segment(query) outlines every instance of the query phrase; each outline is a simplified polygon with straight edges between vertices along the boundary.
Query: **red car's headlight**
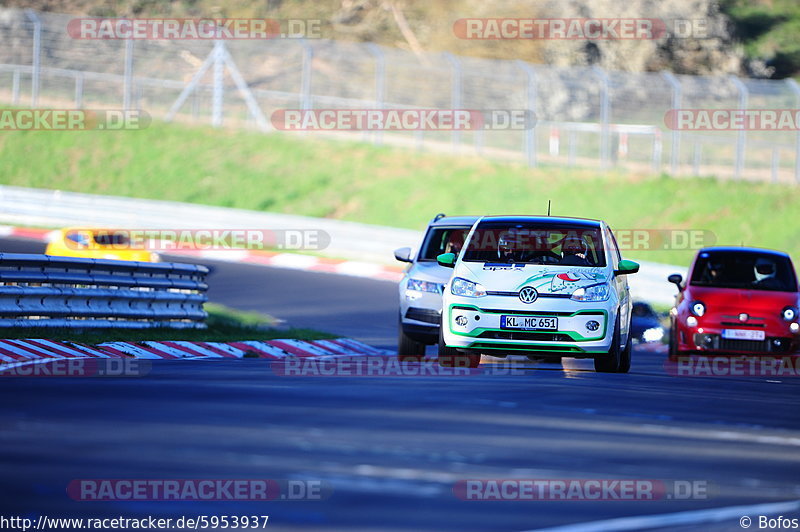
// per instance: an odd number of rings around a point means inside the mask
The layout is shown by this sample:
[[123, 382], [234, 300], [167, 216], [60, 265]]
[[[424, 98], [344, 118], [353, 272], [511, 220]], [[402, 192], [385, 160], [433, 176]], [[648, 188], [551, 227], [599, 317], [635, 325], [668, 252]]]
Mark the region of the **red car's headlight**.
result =
[[693, 301], [690, 305], [690, 312], [694, 315], [698, 317], [702, 317], [706, 312], [706, 308], [704, 304], [700, 301]]

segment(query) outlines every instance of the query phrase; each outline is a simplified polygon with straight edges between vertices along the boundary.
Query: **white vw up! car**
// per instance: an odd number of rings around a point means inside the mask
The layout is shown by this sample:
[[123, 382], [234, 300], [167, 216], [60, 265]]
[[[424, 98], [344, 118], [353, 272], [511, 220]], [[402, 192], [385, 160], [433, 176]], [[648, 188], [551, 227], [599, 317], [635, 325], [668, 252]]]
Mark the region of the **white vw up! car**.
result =
[[628, 372], [631, 361], [631, 302], [626, 276], [639, 270], [638, 263], [622, 259], [615, 238], [607, 224], [603, 221], [543, 216], [486, 216], [473, 226], [460, 253], [444, 253], [437, 257], [438, 264], [454, 269], [452, 277], [444, 286], [442, 321], [439, 339], [439, 361], [444, 366], [463, 365], [478, 367], [481, 354], [500, 356], [519, 354], [534, 357], [554, 357], [593, 358], [596, 372]]

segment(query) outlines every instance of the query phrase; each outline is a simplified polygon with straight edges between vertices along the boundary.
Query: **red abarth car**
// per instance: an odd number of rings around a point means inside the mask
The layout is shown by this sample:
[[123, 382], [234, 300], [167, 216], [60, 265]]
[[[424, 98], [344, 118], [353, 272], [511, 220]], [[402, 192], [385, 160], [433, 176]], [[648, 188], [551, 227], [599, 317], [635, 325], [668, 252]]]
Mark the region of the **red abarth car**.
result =
[[689, 271], [689, 277], [685, 282], [680, 274], [670, 275], [668, 280], [678, 286], [679, 293], [670, 315], [671, 323], [669, 356], [673, 359], [694, 352], [744, 354], [795, 354], [800, 346], [800, 324], [798, 320], [798, 307], [800, 300], [797, 276], [790, 258], [786, 253], [763, 249], [736, 247], [714, 247], [699, 250]]

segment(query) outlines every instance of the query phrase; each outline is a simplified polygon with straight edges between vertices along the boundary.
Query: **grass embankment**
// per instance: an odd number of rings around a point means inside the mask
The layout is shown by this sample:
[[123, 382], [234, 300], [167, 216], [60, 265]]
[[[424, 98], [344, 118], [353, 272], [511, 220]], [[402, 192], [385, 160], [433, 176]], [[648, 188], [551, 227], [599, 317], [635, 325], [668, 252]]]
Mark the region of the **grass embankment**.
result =
[[334, 338], [336, 336], [308, 329], [275, 329], [276, 322], [274, 318], [256, 313], [234, 310], [221, 305], [208, 303], [204, 306], [209, 315], [206, 321], [207, 329], [201, 330], [189, 329], [185, 330], [160, 328], [127, 330], [121, 329], [84, 329], [18, 328], [0, 331], [0, 338], [9, 339], [41, 338], [45, 337], [50, 340], [61, 340], [93, 344], [117, 341], [172, 341], [176, 340], [225, 342], [230, 341], [286, 339], [313, 340]]
[[[197, 203], [323, 217], [419, 229], [437, 212], [452, 214], [538, 214], [546, 212], [548, 198], [553, 202], [552, 214], [606, 219], [616, 229], [693, 229], [713, 231], [717, 243], [755, 245], [783, 249], [800, 257], [800, 187], [699, 178], [678, 179], [623, 173], [598, 174], [595, 170], [549, 167], [535, 169], [476, 158], [417, 152], [413, 150], [307, 137], [298, 137], [155, 123], [145, 131], [5, 132], [0, 136], [0, 183], [4, 184]], [[630, 258], [686, 265], [694, 250], [627, 252]]]

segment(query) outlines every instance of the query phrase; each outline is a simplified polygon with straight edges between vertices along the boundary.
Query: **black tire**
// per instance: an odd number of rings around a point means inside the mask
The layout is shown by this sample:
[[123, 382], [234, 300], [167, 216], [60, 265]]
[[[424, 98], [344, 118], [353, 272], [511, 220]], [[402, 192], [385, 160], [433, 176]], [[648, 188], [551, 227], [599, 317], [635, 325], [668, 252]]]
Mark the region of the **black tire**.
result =
[[673, 362], [678, 360], [678, 351], [677, 346], [678, 342], [677, 333], [677, 329], [675, 325], [675, 321], [673, 318], [671, 325], [669, 336], [668, 359]]
[[402, 329], [402, 324], [400, 324], [398, 328], [398, 359], [401, 361], [420, 361], [424, 359], [425, 353], [425, 344], [416, 341], [407, 336]]
[[599, 355], [594, 357], [594, 366], [596, 372], [615, 373], [619, 371], [620, 366], [622, 349], [620, 347], [620, 328], [619, 317], [617, 317], [614, 330], [610, 349], [608, 353]]
[[629, 335], [625, 348], [621, 351], [620, 362], [617, 372], [620, 373], [628, 373], [630, 369], [631, 365], [632, 357], [632, 338], [629, 332]]
[[453, 348], [447, 347], [444, 342], [442, 329], [440, 329], [438, 345], [438, 362], [441, 367], [452, 367], [475, 368], [479, 367], [481, 357], [480, 353], [463, 353]]

